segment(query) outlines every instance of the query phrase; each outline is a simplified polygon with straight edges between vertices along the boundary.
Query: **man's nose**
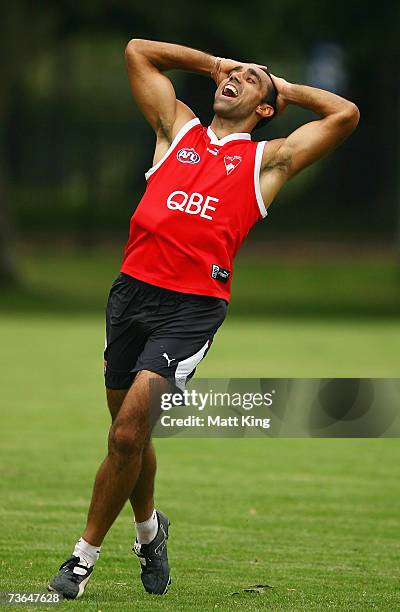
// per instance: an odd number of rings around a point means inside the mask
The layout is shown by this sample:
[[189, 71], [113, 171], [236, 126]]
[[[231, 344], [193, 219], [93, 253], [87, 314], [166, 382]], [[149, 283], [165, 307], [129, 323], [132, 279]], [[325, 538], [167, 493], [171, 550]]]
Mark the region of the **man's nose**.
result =
[[235, 72], [235, 73], [231, 75], [231, 79], [234, 80], [235, 80], [240, 83], [242, 78], [242, 74], [240, 72], [236, 71]]

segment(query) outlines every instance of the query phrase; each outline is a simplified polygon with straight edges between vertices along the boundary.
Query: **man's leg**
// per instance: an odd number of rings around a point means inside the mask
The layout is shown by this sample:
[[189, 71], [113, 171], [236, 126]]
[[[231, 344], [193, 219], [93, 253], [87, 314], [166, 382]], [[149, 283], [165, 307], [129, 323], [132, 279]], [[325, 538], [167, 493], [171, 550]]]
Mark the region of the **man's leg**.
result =
[[[134, 551], [141, 561], [141, 578], [144, 588], [150, 593], [162, 594], [166, 592], [170, 581], [166, 542], [168, 535], [169, 520], [164, 514], [154, 509], [154, 483], [156, 471], [156, 457], [154, 447], [149, 439], [142, 453], [141, 469], [134, 488], [129, 498], [135, 517], [135, 525], [137, 536], [134, 547]], [[127, 390], [115, 390], [107, 389], [107, 400], [113, 423], [117, 419], [127, 394]], [[161, 380], [164, 388], [165, 381]], [[162, 550], [161, 557], [158, 551]]]
[[[138, 556], [146, 561], [141, 574], [142, 582], [147, 592], [161, 594], [166, 593], [170, 580], [166, 545], [169, 521], [163, 513], [154, 511], [153, 502], [154, 479], [156, 468], [155, 453], [150, 441], [149, 415], [150, 407], [150, 385], [153, 385], [153, 393], [161, 393], [167, 384], [164, 378], [145, 369], [138, 374], [129, 391], [107, 392], [112, 421], [109, 436], [109, 451], [96, 476], [92, 498], [85, 532], [77, 543], [73, 555], [60, 568], [60, 572], [49, 582], [48, 590], [57, 591], [65, 597], [73, 599], [81, 597], [93, 570], [93, 566], [98, 558], [102, 540], [122, 508], [128, 497], [136, 514], [138, 538], [134, 550]], [[157, 550], [163, 550], [161, 558]]]
[[[141, 469], [133, 491], [129, 497], [135, 517], [136, 522], [140, 523], [148, 520], [151, 516], [154, 510], [154, 485], [156, 470], [156, 456], [154, 446], [150, 440], [143, 450], [142, 456]], [[118, 390], [107, 389], [107, 401], [113, 423], [122, 406], [124, 400], [128, 392], [128, 389]]]
[[[158, 379], [162, 382], [162, 377], [149, 371], [140, 371], [137, 376], [132, 386], [127, 393], [120, 409], [111, 426], [109, 435], [108, 454], [98, 472], [95, 480], [86, 528], [82, 536], [84, 540], [94, 546], [100, 546], [106, 534], [122, 509], [124, 504], [134, 491], [142, 468], [142, 457], [144, 449], [148, 447], [150, 434], [149, 427], [149, 384], [152, 379]], [[146, 452], [146, 458], [150, 459], [149, 475], [154, 472], [155, 464], [153, 457], [153, 452], [150, 447]], [[138, 482], [139, 487], [138, 492], [146, 491], [152, 495], [153, 485], [145, 487], [144, 478]], [[138, 513], [143, 510], [138, 502]]]

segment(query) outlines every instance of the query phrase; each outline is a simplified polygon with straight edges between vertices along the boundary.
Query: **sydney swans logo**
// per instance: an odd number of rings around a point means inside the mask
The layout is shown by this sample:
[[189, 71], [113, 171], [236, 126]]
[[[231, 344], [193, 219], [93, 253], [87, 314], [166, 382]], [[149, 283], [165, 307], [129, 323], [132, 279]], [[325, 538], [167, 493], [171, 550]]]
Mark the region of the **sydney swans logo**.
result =
[[228, 175], [240, 164], [242, 160], [242, 156], [229, 156], [225, 155], [224, 157], [224, 161], [227, 174]]

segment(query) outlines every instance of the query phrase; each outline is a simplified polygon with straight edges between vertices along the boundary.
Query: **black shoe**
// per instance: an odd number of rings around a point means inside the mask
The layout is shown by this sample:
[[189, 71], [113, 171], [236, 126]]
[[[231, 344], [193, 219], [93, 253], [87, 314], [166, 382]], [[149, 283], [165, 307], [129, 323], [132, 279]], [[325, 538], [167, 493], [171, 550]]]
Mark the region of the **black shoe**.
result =
[[48, 590], [57, 592], [65, 598], [70, 599], [75, 599], [80, 598], [83, 594], [84, 590], [93, 570], [93, 566], [88, 566], [82, 559], [82, 564], [79, 557], [72, 556], [62, 564], [57, 575], [52, 579], [48, 585]]
[[163, 513], [157, 510], [156, 512], [158, 520], [158, 531], [156, 537], [148, 544], [139, 544], [136, 540], [132, 551], [138, 556], [141, 563], [141, 578], [144, 588], [148, 593], [162, 595], [166, 593], [171, 582], [167, 551], [168, 530], [170, 522], [167, 516]]

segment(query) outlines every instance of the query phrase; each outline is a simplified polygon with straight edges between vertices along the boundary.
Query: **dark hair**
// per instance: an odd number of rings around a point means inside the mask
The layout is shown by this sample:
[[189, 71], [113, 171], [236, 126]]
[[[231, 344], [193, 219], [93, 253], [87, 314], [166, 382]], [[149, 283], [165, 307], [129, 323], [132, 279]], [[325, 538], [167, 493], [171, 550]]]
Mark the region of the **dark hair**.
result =
[[270, 74], [267, 70], [263, 70], [268, 76], [271, 82], [272, 87], [268, 87], [268, 91], [260, 103], [266, 103], [274, 108], [274, 114], [268, 117], [260, 119], [256, 125], [253, 129], [258, 129], [263, 127], [267, 125], [275, 116], [277, 112], [277, 107], [276, 102], [278, 94], [274, 83], [272, 78]]

